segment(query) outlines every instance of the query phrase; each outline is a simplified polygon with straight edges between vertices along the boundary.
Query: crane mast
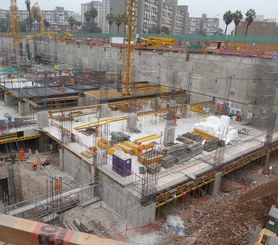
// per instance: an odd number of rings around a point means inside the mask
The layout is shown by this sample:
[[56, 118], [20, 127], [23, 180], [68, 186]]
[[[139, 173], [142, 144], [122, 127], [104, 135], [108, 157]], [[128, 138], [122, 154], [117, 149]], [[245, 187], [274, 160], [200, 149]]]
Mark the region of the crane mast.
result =
[[18, 37], [19, 33], [18, 22], [18, 12], [17, 1], [15, 0], [11, 0], [10, 3], [11, 20], [11, 32], [10, 34], [14, 37]]
[[137, 18], [138, 0], [125, 0], [125, 11], [124, 20], [125, 32], [126, 38], [123, 50], [122, 76], [121, 83], [122, 92], [123, 96], [127, 97], [131, 95], [133, 92], [133, 88], [135, 73], [135, 52], [136, 40], [137, 22]]

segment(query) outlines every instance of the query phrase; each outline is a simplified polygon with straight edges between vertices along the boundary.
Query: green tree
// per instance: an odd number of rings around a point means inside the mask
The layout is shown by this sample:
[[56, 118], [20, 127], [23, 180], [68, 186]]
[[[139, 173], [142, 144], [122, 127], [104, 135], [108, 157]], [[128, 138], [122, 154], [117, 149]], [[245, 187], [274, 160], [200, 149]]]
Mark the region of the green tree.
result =
[[50, 23], [45, 19], [44, 20], [44, 25], [47, 30], [50, 26]]
[[226, 34], [228, 25], [233, 21], [233, 15], [231, 11], [229, 10], [230, 11], [226, 11], [223, 16], [223, 19], [226, 25], [225, 32], [225, 36]]
[[73, 28], [77, 23], [77, 22], [73, 16], [71, 16], [68, 18], [68, 22], [70, 26], [71, 31], [72, 33]]
[[29, 32], [31, 32], [32, 27], [32, 23], [31, 8], [31, 4], [30, 0], [25, 0], [25, 2], [26, 8], [29, 14], [29, 19], [28, 24]]
[[[41, 18], [40, 11], [38, 7], [35, 7], [33, 11], [33, 19], [40, 24], [41, 20]], [[39, 24], [38, 29], [40, 29], [40, 25]]]
[[169, 35], [170, 33], [170, 29], [168, 27], [164, 26], [162, 26], [161, 31], [162, 34], [166, 34]]
[[124, 19], [124, 15], [122, 14], [117, 14], [119, 15], [115, 16], [115, 22], [117, 26], [117, 33], [119, 33], [120, 27], [122, 24]]
[[90, 11], [86, 11], [88, 12], [85, 12], [84, 17], [86, 22], [89, 23], [91, 19]]
[[242, 13], [240, 12], [242, 11], [237, 10], [237, 11], [233, 13], [233, 18], [235, 26], [235, 31], [234, 35], [236, 35], [237, 31], [237, 28], [243, 17]]
[[4, 22], [5, 28], [7, 32], [11, 31], [11, 17], [10, 13], [7, 13], [6, 15], [6, 19], [5, 17]]
[[27, 30], [27, 26], [28, 22], [27, 24], [27, 19], [23, 21], [19, 21], [18, 26], [19, 24], [19, 32], [26, 32]]
[[245, 19], [247, 24], [246, 28], [245, 35], [247, 35], [248, 29], [249, 27], [253, 22], [256, 16], [256, 11], [254, 9], [250, 9], [246, 12], [245, 16], [246, 14], [246, 18]]
[[98, 12], [96, 8], [92, 7], [90, 10], [91, 18], [92, 18], [94, 23], [95, 23], [95, 19], [98, 15]]
[[92, 4], [91, 7], [87, 12], [86, 11], [84, 15], [87, 26], [87, 31], [93, 32], [93, 30], [94, 30], [96, 26], [95, 19], [98, 15], [98, 13], [97, 9], [94, 8]]
[[115, 19], [114, 15], [111, 13], [109, 13], [106, 17], [106, 19], [109, 25], [109, 32], [111, 32], [111, 27]]

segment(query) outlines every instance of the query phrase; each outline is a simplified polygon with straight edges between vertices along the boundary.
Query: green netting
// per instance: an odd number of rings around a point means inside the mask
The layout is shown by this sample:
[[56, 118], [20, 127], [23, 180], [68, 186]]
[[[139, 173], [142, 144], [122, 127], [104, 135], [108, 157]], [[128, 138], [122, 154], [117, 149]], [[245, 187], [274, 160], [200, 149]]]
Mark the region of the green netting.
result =
[[[268, 44], [278, 44], [278, 36], [236, 36], [226, 35], [228, 36], [220, 35], [198, 35], [194, 34], [182, 35], [172, 35], [152, 34], [143, 34], [139, 36], [146, 38], [150, 36], [154, 36], [165, 37], [174, 38], [178, 41], [199, 42], [230, 42], [245, 43]], [[107, 38], [123, 36], [123, 34], [115, 34], [98, 33], [94, 34], [88, 33], [73, 33], [73, 36], [77, 38], [85, 38], [89, 37], [90, 38], [105, 39]], [[30, 34], [31, 33], [21, 33], [22, 36], [31, 35], [35, 34], [34, 33]]]
[[0, 73], [17, 73], [18, 72], [18, 68], [17, 67], [13, 67], [11, 68], [3, 68], [1, 69], [0, 67]]

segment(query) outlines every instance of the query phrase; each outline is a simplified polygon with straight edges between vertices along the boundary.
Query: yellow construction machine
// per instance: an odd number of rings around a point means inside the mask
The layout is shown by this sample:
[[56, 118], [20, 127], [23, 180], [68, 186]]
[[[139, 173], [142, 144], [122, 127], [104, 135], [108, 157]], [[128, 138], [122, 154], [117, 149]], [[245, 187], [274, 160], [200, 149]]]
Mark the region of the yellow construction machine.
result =
[[146, 39], [142, 38], [138, 38], [137, 41], [137, 45], [140, 46], [147, 46], [156, 48], [169, 47], [173, 47], [175, 44], [175, 39], [173, 38], [161, 37], [151, 36]]

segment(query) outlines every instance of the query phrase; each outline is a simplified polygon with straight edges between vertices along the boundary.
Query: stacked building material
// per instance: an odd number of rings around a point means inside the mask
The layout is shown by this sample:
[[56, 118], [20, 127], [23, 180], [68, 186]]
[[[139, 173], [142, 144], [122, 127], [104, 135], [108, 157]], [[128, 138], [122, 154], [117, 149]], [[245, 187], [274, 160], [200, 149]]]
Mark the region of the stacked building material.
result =
[[192, 139], [184, 137], [183, 135], [179, 135], [176, 139], [176, 140], [185, 144], [189, 144], [194, 142]]
[[147, 166], [147, 172], [151, 174], [154, 174], [160, 172], [161, 168], [161, 165], [157, 163], [154, 163]]
[[204, 144], [204, 150], [210, 152], [217, 149], [218, 147], [222, 147], [225, 146], [225, 141], [221, 140], [220, 140], [217, 138], [214, 139], [206, 140]]
[[154, 163], [161, 163], [162, 159], [163, 159], [163, 155], [158, 153], [154, 151], [151, 151], [147, 152], [139, 156], [138, 157], [138, 161], [142, 164], [146, 166]]
[[177, 152], [173, 155], [171, 156], [174, 156], [176, 160], [176, 164], [182, 164], [190, 160], [192, 156], [192, 152], [188, 149], [185, 150]]
[[112, 170], [114, 171], [121, 176], [124, 177], [131, 175], [131, 170], [132, 160], [129, 155], [126, 154], [120, 151], [118, 151], [114, 153], [112, 157]]
[[130, 136], [122, 132], [112, 132], [111, 135], [112, 136], [111, 141], [112, 144], [117, 144], [117, 143], [126, 141], [130, 139]]
[[192, 157], [196, 155], [201, 154], [203, 151], [203, 146], [201, 142], [191, 142], [193, 143], [186, 144], [187, 149], [189, 149], [190, 150], [192, 155], [191, 155]]
[[175, 165], [176, 163], [176, 158], [170, 155], [165, 157], [164, 157], [162, 161], [161, 162], [161, 166], [164, 168], [169, 168]]
[[184, 134], [183, 133], [182, 137], [190, 139], [194, 141], [195, 141], [199, 142], [203, 140], [201, 136], [200, 135], [188, 132]]

